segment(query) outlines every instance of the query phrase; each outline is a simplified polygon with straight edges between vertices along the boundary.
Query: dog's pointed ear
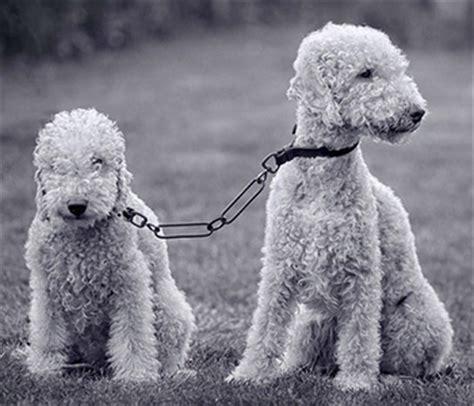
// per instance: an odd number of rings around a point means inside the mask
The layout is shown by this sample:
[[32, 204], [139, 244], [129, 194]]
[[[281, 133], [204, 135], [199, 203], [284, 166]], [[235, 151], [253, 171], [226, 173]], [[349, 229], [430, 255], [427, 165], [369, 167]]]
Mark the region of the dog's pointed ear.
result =
[[42, 179], [42, 169], [38, 168], [35, 173], [34, 178], [37, 185], [36, 195], [35, 199], [37, 208], [37, 212], [41, 221], [49, 220], [48, 219], [47, 206], [45, 197], [47, 193], [44, 183]]

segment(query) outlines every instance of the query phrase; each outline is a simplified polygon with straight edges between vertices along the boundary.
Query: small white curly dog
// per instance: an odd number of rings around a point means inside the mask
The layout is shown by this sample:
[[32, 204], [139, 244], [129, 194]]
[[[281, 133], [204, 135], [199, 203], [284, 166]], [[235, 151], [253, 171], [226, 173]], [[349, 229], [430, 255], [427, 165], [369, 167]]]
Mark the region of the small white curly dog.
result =
[[126, 381], [153, 380], [160, 376], [177, 372], [184, 364], [194, 326], [194, 317], [184, 295], [177, 287], [170, 273], [166, 244], [154, 238], [152, 233], [139, 231], [117, 215], [129, 205], [144, 213], [156, 224], [158, 218], [130, 189], [131, 174], [126, 170], [124, 137], [112, 120], [92, 109], [78, 109], [70, 112], [61, 112], [40, 131], [34, 155], [37, 187], [37, 213], [31, 225], [26, 246], [26, 263], [31, 272], [30, 346], [27, 350], [27, 366], [32, 373], [43, 375], [59, 374], [64, 367], [76, 363], [111, 368], [114, 379]]
[[[228, 380], [265, 381], [301, 367], [337, 372], [335, 383], [343, 390], [371, 389], [376, 385], [380, 372], [415, 375], [435, 373], [443, 367], [452, 346], [452, 330], [447, 312], [421, 271], [407, 214], [400, 201], [391, 190], [369, 173], [359, 145], [353, 152], [338, 158], [298, 158], [283, 166], [273, 180], [267, 206], [267, 220], [262, 271], [258, 294], [258, 302], [243, 358]], [[296, 146], [325, 146], [330, 149], [339, 149], [354, 145], [364, 136], [396, 143], [418, 128], [424, 113], [425, 103], [412, 79], [406, 73], [408, 62], [399, 49], [380, 31], [368, 27], [330, 24], [310, 34], [302, 41], [294, 66], [296, 73], [290, 84], [288, 96], [297, 102], [297, 121]]]

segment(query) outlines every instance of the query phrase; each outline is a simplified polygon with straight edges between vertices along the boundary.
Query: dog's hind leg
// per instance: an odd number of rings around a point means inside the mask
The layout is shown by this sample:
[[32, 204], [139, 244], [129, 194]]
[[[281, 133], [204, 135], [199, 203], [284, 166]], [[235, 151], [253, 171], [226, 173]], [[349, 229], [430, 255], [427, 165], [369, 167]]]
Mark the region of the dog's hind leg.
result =
[[440, 371], [445, 365], [452, 348], [452, 339], [453, 333], [446, 310], [429, 284], [425, 282], [416, 291], [406, 294], [394, 303], [385, 305], [382, 327], [382, 346], [383, 354], [381, 362], [381, 370], [386, 373], [416, 376], [431, 375]]
[[410, 375], [428, 375], [439, 372], [445, 365], [452, 348], [453, 329], [445, 307], [428, 281], [423, 275], [416, 252], [415, 239], [409, 221], [408, 214], [391, 189], [372, 178], [374, 192], [377, 198], [379, 214], [379, 232], [382, 257], [383, 281], [382, 279], [384, 305], [382, 315], [382, 346], [383, 354], [381, 362], [382, 372]]
[[169, 275], [169, 270], [166, 275], [159, 276], [155, 282], [156, 291], [154, 299], [155, 311], [156, 319], [155, 326], [157, 338], [158, 356], [162, 364], [162, 372], [166, 375], [171, 375], [184, 367], [185, 362], [190, 345], [191, 336], [195, 328], [194, 318], [191, 307], [187, 302], [183, 293], [177, 287], [174, 280]]
[[[153, 303], [155, 319], [155, 334], [157, 338], [156, 344], [158, 353], [158, 358], [162, 366], [161, 372], [166, 375], [170, 375], [183, 368], [189, 348], [192, 334], [195, 329], [195, 320], [190, 306], [186, 300], [184, 293], [179, 290], [171, 274], [166, 243], [153, 237], [151, 233], [140, 233], [139, 238], [139, 249], [143, 253], [152, 273], [153, 287]], [[160, 223], [153, 212], [137, 197], [133, 195], [133, 203], [140, 211], [144, 212], [153, 223]]]

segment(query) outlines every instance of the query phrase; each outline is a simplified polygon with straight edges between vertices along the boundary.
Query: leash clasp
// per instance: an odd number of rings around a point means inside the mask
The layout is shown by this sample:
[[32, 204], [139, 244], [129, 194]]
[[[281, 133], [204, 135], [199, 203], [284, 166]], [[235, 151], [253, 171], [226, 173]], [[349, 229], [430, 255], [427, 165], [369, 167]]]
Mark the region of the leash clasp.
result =
[[125, 219], [138, 228], [142, 228], [146, 226], [148, 221], [147, 217], [140, 213], [129, 207], [128, 207], [122, 213]]
[[279, 150], [268, 155], [264, 159], [261, 164], [264, 169], [273, 174], [275, 174], [278, 170], [281, 165], [286, 162], [285, 157], [286, 156], [288, 151], [288, 147], [286, 147]]

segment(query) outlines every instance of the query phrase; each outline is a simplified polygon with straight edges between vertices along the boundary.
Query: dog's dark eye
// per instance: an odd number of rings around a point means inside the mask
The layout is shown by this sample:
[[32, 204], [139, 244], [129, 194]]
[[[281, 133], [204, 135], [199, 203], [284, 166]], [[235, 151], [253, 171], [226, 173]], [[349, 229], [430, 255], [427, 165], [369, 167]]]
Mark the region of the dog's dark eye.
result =
[[92, 158], [92, 165], [98, 167], [103, 165], [103, 159], [99, 158], [94, 158], [96, 157]]
[[373, 75], [373, 70], [371, 69], [366, 69], [359, 73], [358, 77], [365, 78], [363, 79], [371, 78]]

